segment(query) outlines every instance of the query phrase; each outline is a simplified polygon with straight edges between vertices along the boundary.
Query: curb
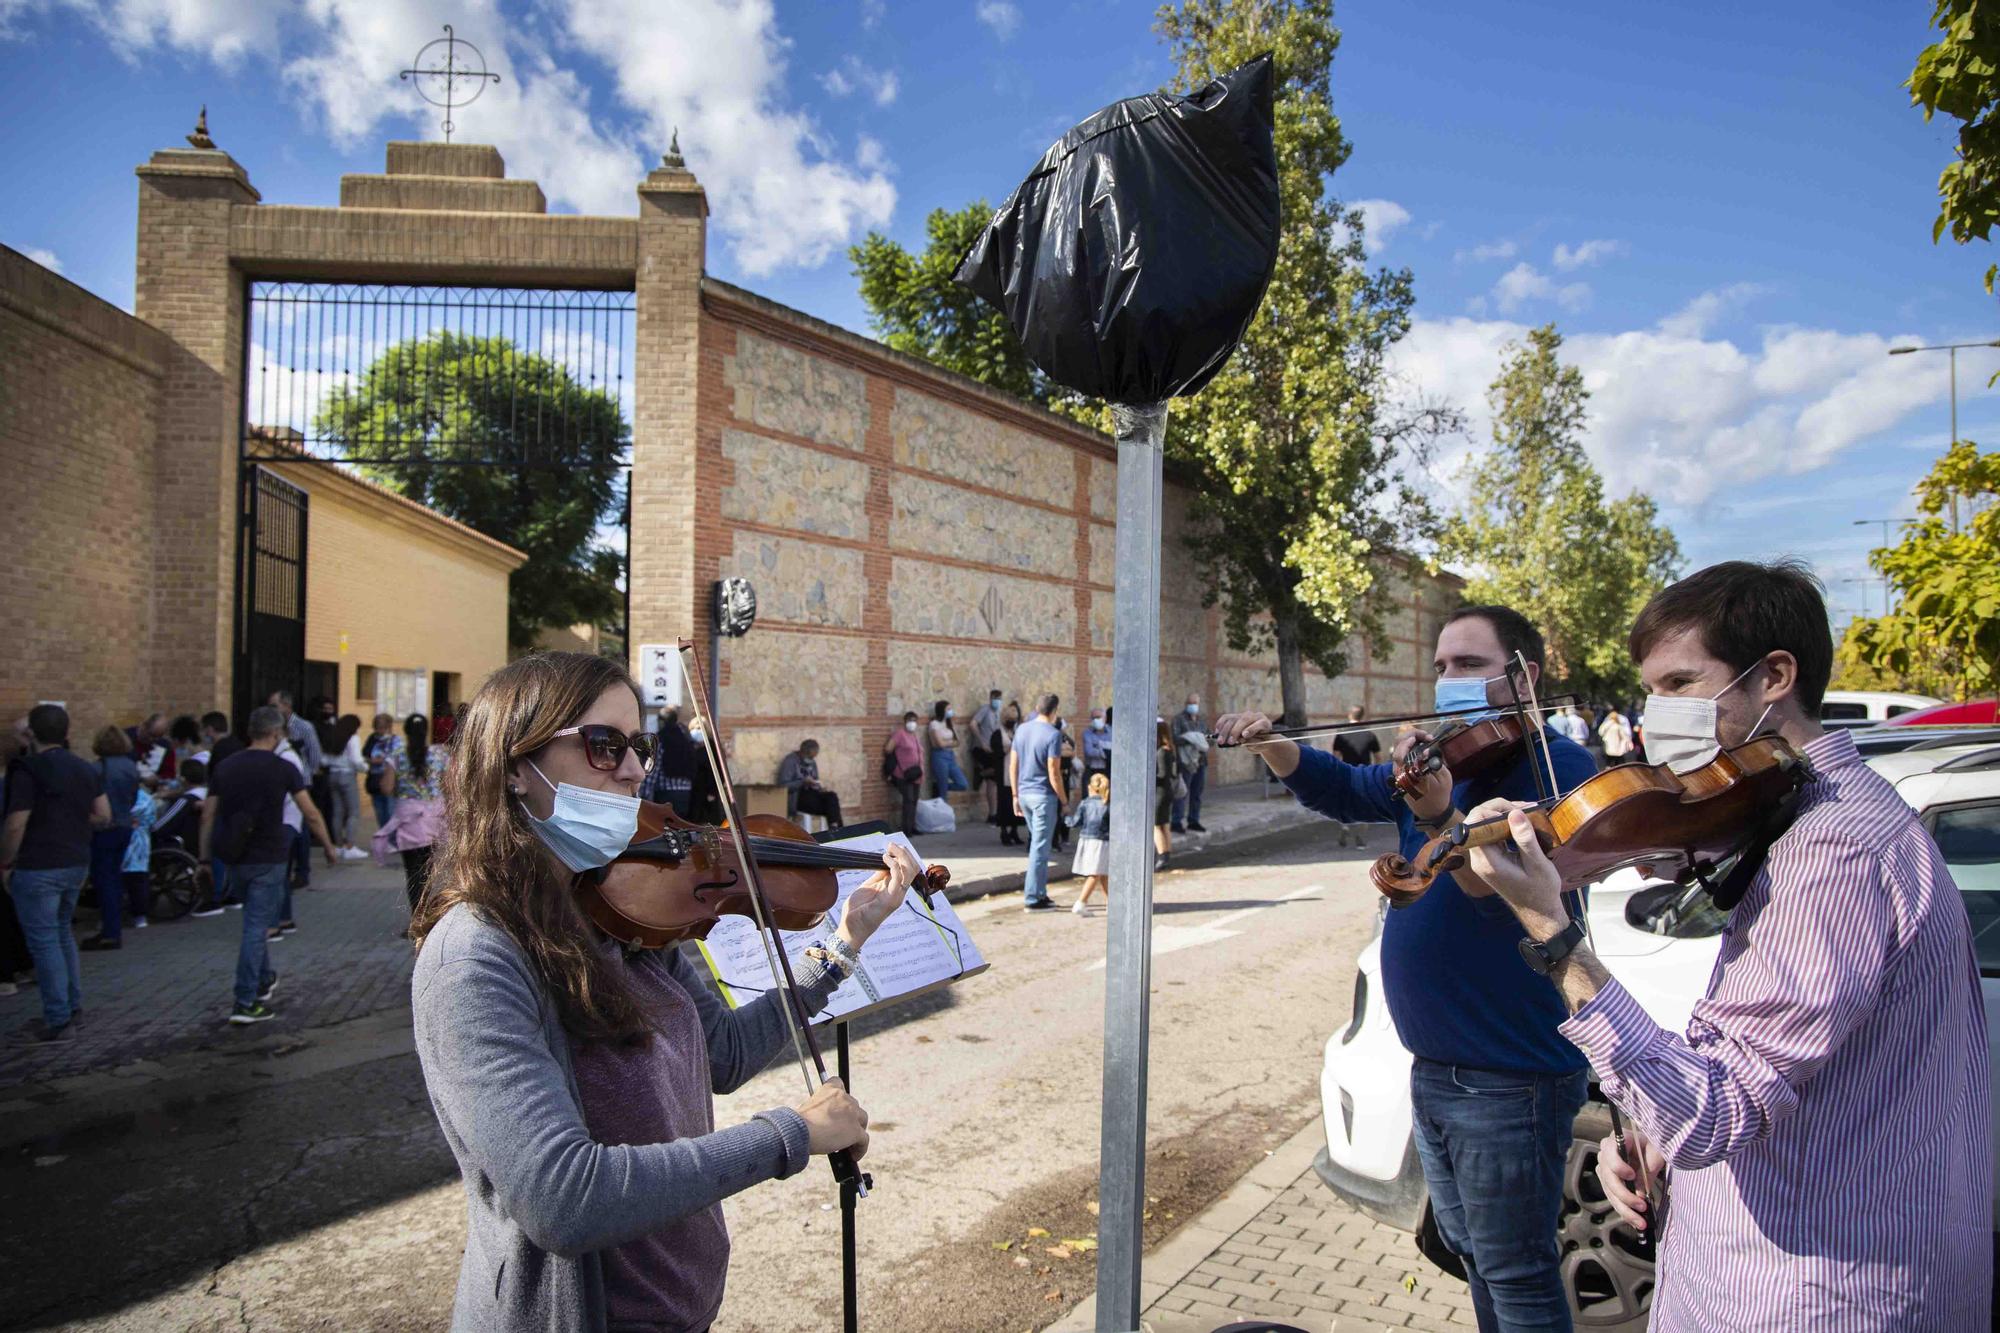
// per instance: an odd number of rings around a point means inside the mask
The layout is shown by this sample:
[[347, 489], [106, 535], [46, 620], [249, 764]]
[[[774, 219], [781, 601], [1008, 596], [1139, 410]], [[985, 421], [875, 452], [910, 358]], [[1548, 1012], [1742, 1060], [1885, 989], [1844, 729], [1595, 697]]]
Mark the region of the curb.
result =
[[[1155, 1303], [1254, 1218], [1310, 1168], [1317, 1153], [1325, 1146], [1324, 1124], [1317, 1113], [1303, 1127], [1238, 1179], [1221, 1197], [1142, 1257], [1141, 1292], [1142, 1311]], [[1096, 1327], [1095, 1294], [1073, 1307], [1064, 1318], [1047, 1328], [1046, 1333], [1088, 1333]]]

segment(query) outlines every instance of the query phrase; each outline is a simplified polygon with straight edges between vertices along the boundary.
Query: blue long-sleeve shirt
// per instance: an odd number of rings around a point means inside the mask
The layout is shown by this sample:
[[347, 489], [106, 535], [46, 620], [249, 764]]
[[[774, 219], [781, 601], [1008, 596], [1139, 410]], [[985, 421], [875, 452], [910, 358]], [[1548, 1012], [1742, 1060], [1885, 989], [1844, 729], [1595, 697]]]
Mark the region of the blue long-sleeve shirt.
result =
[[[1557, 1028], [1568, 1016], [1556, 989], [1523, 962], [1516, 944], [1525, 934], [1509, 908], [1496, 896], [1470, 897], [1446, 873], [1414, 905], [1389, 911], [1382, 940], [1382, 981], [1392, 1020], [1404, 1045], [1418, 1058], [1491, 1070], [1568, 1073], [1585, 1068], [1585, 1057]], [[1394, 797], [1391, 763], [1352, 767], [1326, 752], [1301, 747], [1299, 766], [1283, 782], [1303, 806], [1342, 822], [1391, 822], [1397, 826], [1402, 854], [1412, 857], [1426, 841], [1406, 803]], [[1455, 784], [1453, 802], [1462, 813], [1493, 797], [1532, 801], [1539, 794], [1526, 756], [1501, 774]], [[1597, 771], [1590, 754], [1566, 738], [1546, 730], [1557, 790], [1564, 793]], [[1569, 897], [1572, 914], [1582, 912], [1581, 894]], [[1530, 747], [1532, 763], [1542, 766], [1540, 746]]]

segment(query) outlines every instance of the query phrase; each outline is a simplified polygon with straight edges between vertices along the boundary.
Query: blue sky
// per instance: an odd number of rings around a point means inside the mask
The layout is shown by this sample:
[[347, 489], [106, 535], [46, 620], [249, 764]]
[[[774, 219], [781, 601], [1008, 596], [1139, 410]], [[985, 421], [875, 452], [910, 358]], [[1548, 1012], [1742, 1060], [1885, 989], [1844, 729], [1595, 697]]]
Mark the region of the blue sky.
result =
[[[1880, 591], [1854, 584], [1874, 532], [1853, 521], [1909, 514], [1908, 489], [1949, 438], [1944, 356], [1887, 357], [1889, 345], [2000, 337], [1980, 276], [1992, 255], [1929, 242], [1936, 174], [1949, 156], [1950, 131], [1911, 110], [1899, 85], [1926, 38], [1927, 0], [1590, 7], [1544, 0], [1351, 0], [1337, 9], [1336, 108], [1355, 147], [1334, 188], [1368, 212], [1377, 260], [1414, 270], [1419, 323], [1396, 361], [1403, 391], [1456, 400], [1483, 439], [1483, 395], [1505, 344], [1531, 325], [1555, 319], [1594, 392], [1589, 448], [1615, 491], [1639, 488], [1660, 500], [1692, 563], [1795, 552], [1820, 568], [1837, 607], [1880, 606]], [[271, 202], [333, 204], [342, 171], [381, 171], [383, 140], [438, 132], [396, 71], [449, 20], [506, 80], [460, 116], [460, 139], [497, 143], [515, 175], [540, 179], [556, 210], [624, 213], [673, 125], [712, 198], [710, 271], [839, 324], [867, 330], [844, 250], [872, 227], [916, 243], [930, 208], [1003, 197], [1053, 137], [1102, 103], [1159, 85], [1170, 73], [1147, 3], [1016, 0], [876, 0], [725, 4], [720, 0], [459, 0], [0, 0], [0, 171], [0, 239], [129, 308], [135, 190], [130, 168], [180, 139], [205, 101], [212, 131]], [[2000, 409], [1986, 388], [1998, 351], [1960, 356], [1961, 434], [2000, 439]], [[1451, 494], [1449, 453], [1436, 485]]]

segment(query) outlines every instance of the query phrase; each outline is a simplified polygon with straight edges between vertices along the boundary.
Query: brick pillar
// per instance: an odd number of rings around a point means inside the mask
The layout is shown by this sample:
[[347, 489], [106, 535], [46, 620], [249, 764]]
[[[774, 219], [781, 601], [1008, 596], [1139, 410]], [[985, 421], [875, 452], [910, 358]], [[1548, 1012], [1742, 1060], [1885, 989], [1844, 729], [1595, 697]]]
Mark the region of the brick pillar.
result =
[[236, 557], [236, 469], [242, 404], [245, 279], [229, 262], [232, 210], [256, 205], [261, 197], [229, 154], [213, 149], [165, 149], [135, 171], [140, 181], [134, 313], [172, 340], [162, 379], [154, 451], [152, 511], [134, 520], [150, 531], [154, 589], [149, 642], [151, 705], [170, 712], [229, 708]]
[[[630, 667], [637, 671], [637, 645], [693, 637], [707, 655], [708, 603], [697, 586], [695, 531], [700, 292], [705, 256], [706, 194], [675, 153], [641, 183], [636, 272], [632, 502], [632, 535]], [[720, 664], [704, 663], [712, 673]]]

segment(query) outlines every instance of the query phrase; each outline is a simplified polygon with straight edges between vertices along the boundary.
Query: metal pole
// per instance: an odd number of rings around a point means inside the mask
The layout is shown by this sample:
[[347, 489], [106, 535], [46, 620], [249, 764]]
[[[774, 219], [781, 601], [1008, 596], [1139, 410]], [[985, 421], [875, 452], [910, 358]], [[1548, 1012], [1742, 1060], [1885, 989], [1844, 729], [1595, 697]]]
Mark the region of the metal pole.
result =
[[[1951, 438], [1948, 448], [1955, 448], [1959, 438], [1956, 404], [1956, 354], [1957, 346], [1953, 346], [1950, 351]], [[1951, 500], [1952, 529], [1955, 536], [1959, 530], [1958, 499], [1954, 490]]]
[[1113, 702], [1116, 716], [1127, 720], [1114, 725], [1107, 956], [1100, 1161], [1097, 1330], [1130, 1330], [1139, 1327], [1145, 1154], [1152, 897], [1155, 722], [1146, 720], [1157, 716], [1163, 444], [1168, 407], [1158, 404], [1113, 407], [1118, 446]]

